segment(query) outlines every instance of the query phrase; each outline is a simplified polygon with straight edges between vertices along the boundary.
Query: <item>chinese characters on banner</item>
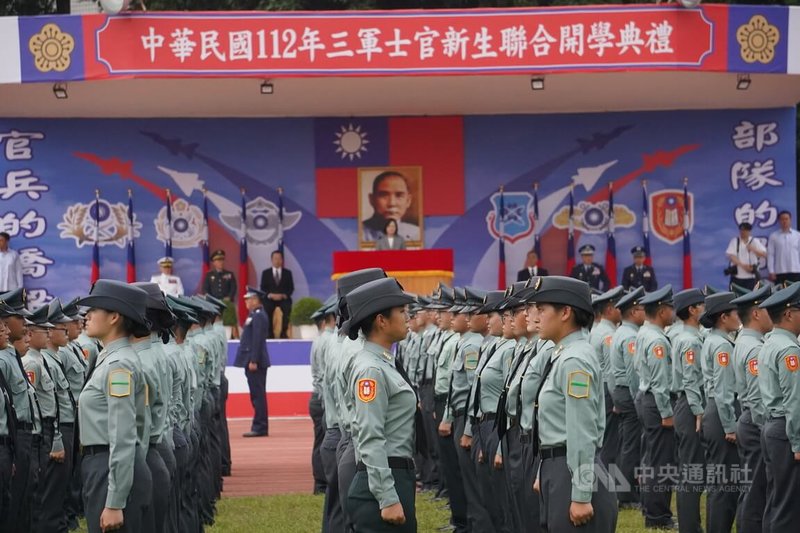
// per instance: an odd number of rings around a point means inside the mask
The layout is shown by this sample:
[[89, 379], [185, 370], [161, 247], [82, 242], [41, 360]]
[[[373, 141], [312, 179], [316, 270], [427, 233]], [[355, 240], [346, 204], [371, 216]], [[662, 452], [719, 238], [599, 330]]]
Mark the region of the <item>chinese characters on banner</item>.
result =
[[510, 10], [498, 11], [402, 13], [338, 14], [285, 16], [219, 15], [209, 16], [147, 15], [102, 19], [103, 25], [97, 29], [96, 57], [112, 74], [135, 73], [204, 73], [210, 75], [274, 72], [278, 73], [319, 74], [341, 73], [360, 74], [485, 72], [605, 68], [618, 66], [652, 68], [673, 66], [700, 67], [713, 54], [716, 38], [713, 23], [698, 10], [660, 9], [587, 9], [575, 10]]
[[[18, 195], [26, 195], [28, 199], [35, 202], [41, 199], [43, 194], [49, 193], [50, 187], [43, 183], [30, 167], [34, 157], [34, 141], [42, 141], [46, 136], [41, 132], [22, 131], [15, 129], [0, 132], [0, 147], [2, 147], [6, 170], [4, 182], [0, 182], [0, 200], [5, 201], [11, 200]], [[29, 240], [43, 236], [47, 228], [47, 218], [32, 208], [18, 214], [13, 208], [0, 214], [0, 231], [8, 233], [12, 238], [19, 237]], [[54, 264], [54, 260], [48, 257], [45, 251], [37, 246], [27, 246], [17, 249], [25, 277], [38, 280], [46, 275], [48, 266]], [[29, 302], [34, 307], [45, 303], [53, 298], [45, 288], [29, 288], [28, 294]]]
[[779, 208], [766, 199], [758, 201], [756, 192], [769, 187], [783, 187], [784, 181], [778, 177], [775, 159], [765, 156], [769, 154], [769, 148], [778, 144], [779, 140], [777, 122], [755, 123], [743, 119], [734, 129], [731, 140], [736, 149], [742, 152], [742, 159], [736, 160], [730, 167], [730, 183], [733, 190], [747, 193], [748, 200], [734, 209], [734, 217], [737, 224], [747, 222], [755, 227], [768, 228], [776, 223]]

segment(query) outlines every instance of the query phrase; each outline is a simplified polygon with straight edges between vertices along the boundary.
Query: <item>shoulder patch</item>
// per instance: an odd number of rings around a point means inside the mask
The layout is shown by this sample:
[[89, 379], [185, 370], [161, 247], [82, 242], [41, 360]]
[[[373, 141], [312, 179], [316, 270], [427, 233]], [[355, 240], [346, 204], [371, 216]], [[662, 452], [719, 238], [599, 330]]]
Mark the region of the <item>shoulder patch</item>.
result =
[[630, 341], [627, 346], [627, 350], [629, 354], [633, 355], [635, 352], [635, 341]]
[[758, 376], [758, 359], [753, 359], [748, 362], [748, 370], [752, 376]]
[[88, 349], [84, 348], [81, 349], [82, 353], [85, 360], [88, 360], [90, 357], [90, 353]]
[[717, 355], [717, 360], [719, 365], [723, 367], [727, 367], [730, 361], [730, 358], [729, 353], [725, 352], [719, 352]]
[[464, 366], [466, 370], [475, 370], [477, 367], [479, 359], [479, 352], [475, 351], [472, 351], [465, 353], [464, 360]]
[[365, 379], [367, 378], [358, 380], [357, 385], [357, 395], [359, 400], [365, 403], [371, 402], [375, 399], [377, 392], [377, 384], [375, 379]]
[[692, 349], [686, 351], [685, 356], [686, 364], [691, 365], [693, 365], [695, 361], [695, 354], [694, 350], [690, 350]]
[[612, 337], [613, 336], [609, 335], [605, 337], [604, 341], [603, 341], [606, 346], [611, 346], [612, 342]]
[[657, 345], [654, 349], [654, 356], [658, 359], [663, 359], [665, 356], [665, 351], [663, 346], [661, 345]]
[[116, 369], [109, 372], [108, 381], [109, 379], [108, 385], [109, 395], [113, 397], [128, 397], [131, 393], [131, 371], [124, 369]]
[[31, 385], [35, 385], [36, 381], [36, 375], [34, 371], [30, 370], [31, 371], [26, 371], [26, 374]]
[[789, 355], [784, 358], [787, 369], [792, 372], [796, 372], [800, 366], [800, 360], [797, 355]]
[[590, 374], [581, 370], [569, 372], [568, 379], [568, 387], [567, 391], [569, 396], [580, 399], [589, 397], [589, 394], [591, 378]]

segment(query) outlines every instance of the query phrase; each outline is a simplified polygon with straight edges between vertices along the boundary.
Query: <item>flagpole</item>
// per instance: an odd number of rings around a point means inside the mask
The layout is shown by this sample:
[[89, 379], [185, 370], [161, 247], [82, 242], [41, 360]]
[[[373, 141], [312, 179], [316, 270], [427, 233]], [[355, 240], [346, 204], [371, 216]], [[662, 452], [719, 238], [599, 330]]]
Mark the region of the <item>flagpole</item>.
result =
[[277, 188], [278, 196], [279, 224], [279, 229], [278, 252], [279, 250], [283, 256], [284, 252], [284, 217], [283, 194], [283, 190], [282, 186]]
[[202, 255], [201, 280], [204, 280], [206, 275], [210, 269], [209, 231], [208, 214], [208, 207], [207, 188], [202, 188], [203, 198], [203, 218], [204, 224], [203, 239], [201, 244], [202, 248]]
[[246, 191], [243, 187], [240, 189], [241, 197], [240, 258], [239, 273], [239, 297], [238, 302], [239, 320], [243, 323], [247, 316], [248, 312], [244, 300], [244, 295], [247, 289], [249, 271], [248, 266], [247, 233]]
[[100, 190], [95, 188], [95, 227], [92, 260], [90, 279], [92, 285], [99, 279], [100, 273], [100, 264], [99, 249], [100, 231], [99, 227], [100, 223], [99, 219], [100, 215]]
[[534, 190], [533, 209], [534, 207], [534, 251], [537, 256], [537, 267], [541, 267], [542, 260], [541, 253], [539, 218], [539, 212], [538, 193], [539, 183], [535, 182], [533, 186]]
[[606, 260], [606, 271], [610, 281], [611, 286], [616, 286], [617, 282], [616, 244], [615, 243], [615, 218], [613, 192], [613, 182], [609, 182], [609, 194], [608, 217], [607, 239]]
[[500, 198], [499, 207], [498, 219], [500, 231], [499, 232], [499, 244], [498, 248], [499, 252], [498, 273], [498, 290], [503, 290], [507, 287], [506, 280], [506, 268], [505, 247], [504, 236], [505, 232], [504, 227], [504, 213], [505, 209], [504, 202], [504, 186], [501, 185], [499, 189]]
[[165, 245], [165, 256], [172, 257], [172, 225], [171, 192], [169, 188], [164, 191], [166, 191], [166, 212], [168, 228], [167, 235], [167, 239]]
[[692, 214], [689, 200], [688, 187], [688, 177], [684, 177], [683, 183], [684, 187], [683, 196], [683, 207], [684, 211], [683, 224], [683, 288], [686, 289], [693, 287], [692, 258], [690, 236], [691, 218]]
[[127, 282], [132, 283], [136, 281], [136, 266], [135, 253], [134, 230], [133, 197], [133, 191], [129, 187], [128, 192], [128, 233]]
[[566, 275], [570, 276], [575, 265], [575, 254], [574, 231], [574, 183], [570, 185], [569, 198], [569, 215], [567, 241], [567, 262]]
[[642, 219], [643, 247], [646, 255], [645, 258], [645, 264], [652, 267], [652, 260], [650, 247], [649, 230], [650, 223], [649, 220], [650, 215], [649, 210], [649, 205], [647, 187], [647, 180], [643, 179], [641, 183], [642, 185], [642, 196], [643, 200]]

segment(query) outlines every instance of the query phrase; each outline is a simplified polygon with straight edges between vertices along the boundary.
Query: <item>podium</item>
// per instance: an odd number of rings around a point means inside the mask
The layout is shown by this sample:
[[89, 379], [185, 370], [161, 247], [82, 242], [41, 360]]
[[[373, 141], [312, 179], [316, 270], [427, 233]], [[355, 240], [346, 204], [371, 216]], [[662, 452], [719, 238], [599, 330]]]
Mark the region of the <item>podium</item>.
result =
[[394, 277], [401, 283], [406, 291], [415, 294], [430, 294], [435, 290], [439, 282], [451, 285], [453, 277], [453, 249], [428, 249], [423, 250], [361, 251], [347, 251], [333, 252], [333, 273], [331, 278], [335, 281], [345, 274], [358, 270], [368, 268], [383, 268], [389, 276]]

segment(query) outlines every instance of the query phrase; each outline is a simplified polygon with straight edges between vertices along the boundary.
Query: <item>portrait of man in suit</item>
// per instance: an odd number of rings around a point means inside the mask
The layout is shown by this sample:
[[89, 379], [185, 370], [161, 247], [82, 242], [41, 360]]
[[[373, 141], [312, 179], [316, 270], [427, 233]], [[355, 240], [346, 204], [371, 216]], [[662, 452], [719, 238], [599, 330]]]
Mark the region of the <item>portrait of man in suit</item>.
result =
[[[271, 255], [272, 266], [262, 271], [260, 286], [261, 291], [265, 293], [264, 307], [269, 321], [269, 338], [288, 338], [288, 329], [289, 319], [292, 307], [292, 295], [294, 288], [292, 273], [289, 269], [284, 268], [284, 259], [282, 251], [274, 250]], [[274, 312], [279, 307], [282, 313], [281, 328], [279, 332], [273, 331], [273, 324]]]
[[422, 227], [423, 216], [422, 205], [421, 169], [417, 167], [385, 167], [381, 168], [359, 168], [359, 240], [360, 248], [373, 248], [378, 240], [382, 237], [388, 220], [394, 220], [397, 224], [397, 236], [403, 239], [406, 245], [412, 247], [421, 247], [423, 234]]

